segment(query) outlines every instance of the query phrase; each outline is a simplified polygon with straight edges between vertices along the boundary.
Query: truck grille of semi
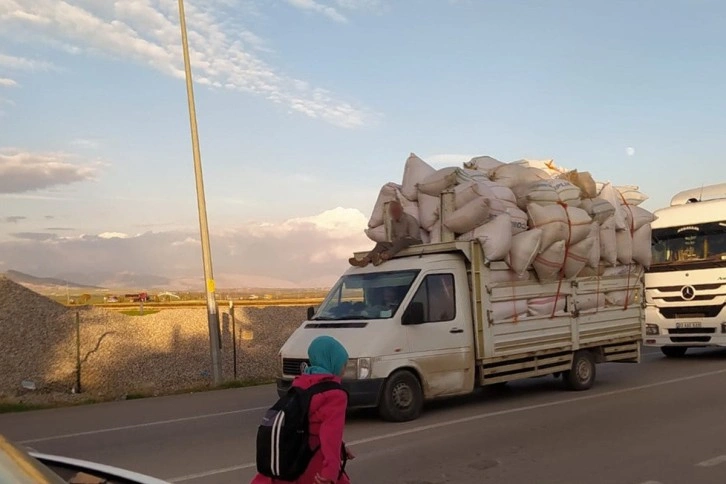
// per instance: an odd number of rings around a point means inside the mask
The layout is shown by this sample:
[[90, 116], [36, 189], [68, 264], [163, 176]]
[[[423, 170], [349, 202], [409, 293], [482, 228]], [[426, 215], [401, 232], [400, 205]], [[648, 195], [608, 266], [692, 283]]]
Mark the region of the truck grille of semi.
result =
[[303, 369], [303, 365], [309, 365], [309, 360], [305, 359], [283, 358], [283, 374], [296, 376], [301, 374]]
[[699, 306], [677, 307], [662, 307], [658, 309], [660, 313], [664, 318], [669, 319], [692, 318], [712, 318], [718, 316], [724, 305], [711, 305], [709, 306]]

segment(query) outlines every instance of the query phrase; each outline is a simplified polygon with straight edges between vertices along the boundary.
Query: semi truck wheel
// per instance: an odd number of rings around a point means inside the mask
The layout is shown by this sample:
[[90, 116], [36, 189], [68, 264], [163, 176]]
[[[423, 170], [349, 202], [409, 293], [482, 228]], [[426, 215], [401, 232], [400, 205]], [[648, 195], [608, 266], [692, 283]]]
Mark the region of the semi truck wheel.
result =
[[594, 355], [588, 351], [579, 351], [574, 354], [572, 364], [572, 369], [563, 373], [563, 379], [568, 389], [576, 391], [581, 391], [586, 390], [592, 387], [594, 383], [596, 375], [596, 365]]
[[382, 418], [389, 421], [398, 422], [402, 422], [414, 420], [420, 416], [423, 405], [423, 392], [421, 386], [417, 377], [409, 371], [403, 370], [392, 374], [387, 380], [383, 389], [383, 393], [379, 407], [379, 412]]
[[669, 358], [679, 358], [685, 356], [688, 348], [681, 346], [664, 346], [660, 348], [664, 355]]

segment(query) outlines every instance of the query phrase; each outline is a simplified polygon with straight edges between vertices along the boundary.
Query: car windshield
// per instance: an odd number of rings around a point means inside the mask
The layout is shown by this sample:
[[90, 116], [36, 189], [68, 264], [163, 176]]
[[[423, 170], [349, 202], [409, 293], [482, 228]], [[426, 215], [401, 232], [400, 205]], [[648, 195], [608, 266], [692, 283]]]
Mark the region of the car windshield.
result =
[[697, 224], [679, 227], [662, 228], [653, 230], [653, 254], [652, 269], [659, 270], [676, 269], [683, 266], [721, 265], [726, 262], [726, 222], [710, 222], [712, 223]]
[[342, 277], [331, 291], [313, 319], [320, 320], [383, 319], [387, 319], [394, 316], [419, 271], [415, 270], [405, 271], [379, 272], [364, 274], [351, 274]]

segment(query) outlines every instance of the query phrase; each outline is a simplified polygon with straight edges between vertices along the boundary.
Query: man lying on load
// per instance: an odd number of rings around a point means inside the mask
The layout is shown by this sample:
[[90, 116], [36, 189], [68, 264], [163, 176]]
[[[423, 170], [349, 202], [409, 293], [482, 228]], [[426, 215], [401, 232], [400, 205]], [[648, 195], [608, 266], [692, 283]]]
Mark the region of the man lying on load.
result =
[[397, 201], [389, 202], [389, 211], [391, 218], [391, 242], [378, 242], [372, 250], [362, 259], [350, 258], [349, 263], [354, 266], [361, 267], [366, 267], [371, 261], [376, 266], [390, 259], [399, 252], [410, 246], [423, 243], [420, 237], [420, 229], [418, 221], [412, 216], [404, 212], [401, 204]]

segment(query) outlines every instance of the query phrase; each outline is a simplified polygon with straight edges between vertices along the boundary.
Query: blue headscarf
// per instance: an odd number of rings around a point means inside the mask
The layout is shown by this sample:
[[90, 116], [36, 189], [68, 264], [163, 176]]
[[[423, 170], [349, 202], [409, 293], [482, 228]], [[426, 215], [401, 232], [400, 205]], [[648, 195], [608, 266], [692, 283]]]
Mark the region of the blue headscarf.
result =
[[346, 365], [349, 358], [347, 351], [337, 340], [329, 336], [320, 336], [313, 340], [308, 349], [308, 356], [310, 360], [310, 366], [305, 370], [305, 374], [330, 374], [338, 376]]

